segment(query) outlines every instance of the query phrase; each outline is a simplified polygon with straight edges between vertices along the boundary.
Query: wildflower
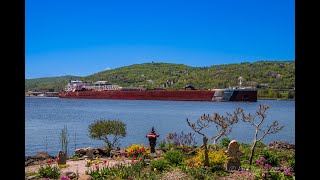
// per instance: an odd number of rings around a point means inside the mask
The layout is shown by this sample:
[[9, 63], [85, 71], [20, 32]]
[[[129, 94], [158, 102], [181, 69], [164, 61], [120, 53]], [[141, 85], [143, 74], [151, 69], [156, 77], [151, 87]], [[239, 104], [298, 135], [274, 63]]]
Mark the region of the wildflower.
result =
[[292, 175], [290, 171], [286, 171], [285, 174], [287, 176], [291, 176]]
[[265, 164], [264, 168], [268, 170], [271, 170], [272, 166], [268, 164]]
[[142, 161], [142, 158], [140, 156], [139, 160]]
[[154, 172], [157, 172], [157, 170], [158, 169], [154, 168]]
[[61, 175], [60, 180], [69, 180], [71, 179], [67, 176], [62, 176]]

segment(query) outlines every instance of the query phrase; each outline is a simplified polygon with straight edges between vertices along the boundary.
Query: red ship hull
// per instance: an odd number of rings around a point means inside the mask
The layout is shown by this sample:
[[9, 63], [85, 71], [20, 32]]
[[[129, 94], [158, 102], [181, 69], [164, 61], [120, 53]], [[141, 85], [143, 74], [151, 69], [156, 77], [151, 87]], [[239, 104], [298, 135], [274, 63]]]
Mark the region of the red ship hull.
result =
[[188, 101], [240, 101], [257, 102], [257, 90], [235, 90], [222, 90], [222, 96], [215, 96], [215, 90], [155, 90], [133, 91], [110, 90], [108, 91], [85, 91], [65, 92], [61, 92], [59, 95], [60, 98], [72, 98], [95, 99], [112, 99], [135, 100], [157, 100]]
[[118, 91], [114, 90], [116, 91], [86, 91], [66, 92], [62, 92], [59, 96], [59, 97], [64, 98], [78, 98], [101, 99], [115, 99], [136, 100], [164, 100], [187, 101], [211, 101], [214, 94], [214, 91], [201, 90], [158, 90], [136, 91]]

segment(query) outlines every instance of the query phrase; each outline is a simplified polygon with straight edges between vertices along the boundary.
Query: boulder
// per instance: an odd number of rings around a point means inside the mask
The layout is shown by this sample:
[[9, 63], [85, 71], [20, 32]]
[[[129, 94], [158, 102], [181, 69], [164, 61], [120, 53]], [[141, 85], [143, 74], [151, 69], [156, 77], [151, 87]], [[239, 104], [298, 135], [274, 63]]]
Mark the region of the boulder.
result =
[[37, 157], [41, 157], [42, 158], [47, 159], [51, 157], [47, 152], [37, 152], [35, 156]]
[[71, 179], [72, 179], [76, 178], [76, 174], [73, 172], [65, 171], [67, 172], [63, 172], [62, 171], [61, 176], [66, 176]]
[[270, 143], [268, 147], [270, 148], [277, 149], [282, 149], [295, 150], [295, 144], [290, 144], [286, 142], [278, 141], [274, 141]]
[[37, 152], [36, 155], [32, 156], [26, 156], [25, 159], [25, 166], [27, 166], [31, 165], [38, 164], [39, 161], [43, 161], [49, 159], [55, 159], [55, 157], [50, 155], [46, 152]]
[[87, 148], [80, 148], [75, 150], [75, 155], [77, 155], [81, 157], [82, 156], [86, 154], [87, 150]]
[[84, 175], [80, 175], [78, 179], [79, 180], [93, 180], [92, 176], [83, 174]]
[[88, 147], [89, 148], [80, 148], [75, 150], [75, 155], [77, 155], [79, 157], [87, 156], [92, 157], [90, 156], [95, 157], [106, 157], [110, 155], [107, 152], [107, 148], [105, 147], [92, 148]]
[[38, 176], [34, 175], [35, 176], [30, 176], [26, 179], [29, 180], [34, 180], [38, 179]]

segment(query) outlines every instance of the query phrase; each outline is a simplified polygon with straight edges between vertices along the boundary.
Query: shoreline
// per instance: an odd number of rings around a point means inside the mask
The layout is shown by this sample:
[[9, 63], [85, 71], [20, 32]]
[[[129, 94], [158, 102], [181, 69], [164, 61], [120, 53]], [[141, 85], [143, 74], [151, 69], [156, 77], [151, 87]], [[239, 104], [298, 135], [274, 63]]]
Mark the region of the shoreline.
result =
[[[271, 100], [286, 101], [295, 101], [295, 99], [288, 99], [274, 98], [259, 98], [256, 100]], [[52, 97], [48, 96], [25, 96], [26, 99], [26, 97], [31, 98], [60, 98], [57, 96], [50, 96]], [[100, 98], [103, 99], [105, 98]]]

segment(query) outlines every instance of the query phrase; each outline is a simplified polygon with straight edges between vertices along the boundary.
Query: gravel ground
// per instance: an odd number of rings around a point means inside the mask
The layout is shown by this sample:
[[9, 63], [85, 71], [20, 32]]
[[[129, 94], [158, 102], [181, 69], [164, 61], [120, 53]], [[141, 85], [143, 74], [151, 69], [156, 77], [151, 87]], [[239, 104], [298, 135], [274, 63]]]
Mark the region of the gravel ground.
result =
[[191, 179], [183, 172], [181, 172], [183, 171], [179, 169], [175, 169], [172, 171], [168, 172], [162, 176], [160, 180], [193, 180]]
[[[61, 169], [61, 172], [72, 172], [77, 173], [80, 175], [85, 174], [85, 172], [88, 168], [89, 167], [85, 167], [86, 162], [84, 161], [86, 160], [67, 160], [66, 165], [67, 163], [67, 167]], [[35, 172], [39, 169], [40, 165], [31, 165], [25, 167], [25, 173]], [[100, 158], [101, 161], [106, 160], [109, 162], [107, 163], [110, 167], [115, 165], [116, 164], [120, 162], [115, 160], [110, 159], [106, 159]], [[126, 164], [128, 163], [131, 163], [131, 160], [125, 160], [121, 162]], [[54, 163], [51, 165], [54, 166], [58, 164]]]

